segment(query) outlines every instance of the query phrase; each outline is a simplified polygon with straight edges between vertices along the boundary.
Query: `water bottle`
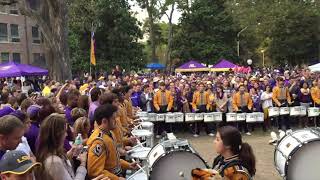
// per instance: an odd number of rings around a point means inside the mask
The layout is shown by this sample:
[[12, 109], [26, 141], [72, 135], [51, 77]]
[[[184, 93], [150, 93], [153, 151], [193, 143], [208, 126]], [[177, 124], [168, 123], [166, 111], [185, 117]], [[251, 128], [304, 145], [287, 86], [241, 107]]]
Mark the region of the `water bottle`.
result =
[[75, 140], [74, 145], [76, 145], [76, 151], [74, 152], [74, 156], [77, 157], [78, 157], [78, 156], [80, 153], [82, 149], [82, 142], [83, 144], [82, 136], [79, 132]]

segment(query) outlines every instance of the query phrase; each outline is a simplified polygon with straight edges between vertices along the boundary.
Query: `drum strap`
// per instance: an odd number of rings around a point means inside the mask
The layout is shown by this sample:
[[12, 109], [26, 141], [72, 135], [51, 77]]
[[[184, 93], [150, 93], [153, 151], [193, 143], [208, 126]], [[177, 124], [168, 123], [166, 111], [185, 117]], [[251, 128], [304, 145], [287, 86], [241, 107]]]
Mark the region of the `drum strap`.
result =
[[[224, 172], [227, 168], [235, 166], [236, 167], [236, 171], [238, 172], [242, 172], [246, 174], [247, 174], [250, 179], [251, 180], [252, 178], [247, 169], [243, 164], [241, 160], [233, 160], [229, 162], [228, 162], [223, 165], [217, 170], [219, 171], [221, 176], [224, 177]], [[223, 157], [222, 156], [218, 156], [214, 161], [213, 166], [213, 168], [218, 165], [223, 161]]]

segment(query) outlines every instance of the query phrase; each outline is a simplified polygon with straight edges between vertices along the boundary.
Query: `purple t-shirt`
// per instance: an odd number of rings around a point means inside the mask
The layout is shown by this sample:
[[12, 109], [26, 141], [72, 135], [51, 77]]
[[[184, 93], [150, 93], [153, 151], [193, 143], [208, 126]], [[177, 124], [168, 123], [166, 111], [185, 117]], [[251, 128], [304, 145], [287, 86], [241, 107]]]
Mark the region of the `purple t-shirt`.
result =
[[100, 105], [98, 101], [93, 101], [95, 102], [91, 102], [90, 104], [88, 113], [90, 121], [92, 124], [90, 125], [93, 125], [94, 119], [94, 113], [97, 108], [98, 106], [99, 108], [99, 104]]
[[72, 127], [74, 123], [74, 122], [71, 115], [72, 108], [67, 106], [65, 108], [65, 116], [68, 122]]
[[14, 112], [14, 109], [8, 106], [6, 106], [1, 109], [0, 110], [0, 117], [10, 114], [12, 112]]
[[40, 126], [37, 122], [33, 122], [32, 121], [31, 126], [28, 132], [26, 132], [24, 136], [26, 137], [29, 145], [33, 153], [37, 152], [36, 151], [36, 143], [39, 133], [40, 128], [38, 127]]

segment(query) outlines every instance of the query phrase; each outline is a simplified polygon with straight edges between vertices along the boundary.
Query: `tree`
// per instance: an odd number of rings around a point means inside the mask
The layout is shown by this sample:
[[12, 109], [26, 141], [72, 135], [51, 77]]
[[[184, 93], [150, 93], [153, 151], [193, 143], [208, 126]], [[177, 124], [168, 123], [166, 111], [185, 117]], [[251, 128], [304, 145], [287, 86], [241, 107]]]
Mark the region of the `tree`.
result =
[[235, 49], [234, 49], [236, 33], [233, 27], [233, 22], [231, 17], [225, 10], [223, 0], [210, 1], [208, 0], [198, 0], [193, 3], [190, 9], [190, 14], [186, 13], [182, 13], [181, 21], [178, 32], [174, 39], [173, 56], [182, 59], [183, 62], [189, 59], [196, 59], [205, 62], [206, 64], [213, 63], [221, 58], [228, 58], [233, 59], [235, 56]]
[[19, 9], [22, 14], [27, 16], [34, 20], [38, 24], [41, 31], [44, 37], [46, 48], [46, 54], [50, 75], [54, 79], [60, 80], [67, 79], [71, 79], [71, 70], [69, 58], [69, 52], [67, 40], [68, 30], [67, 22], [68, 20], [68, 15], [67, 4], [66, 0], [44, 0], [40, 1], [22, 0], [17, 1], [15, 0], [1, 0], [0, 4], [5, 5], [18, 4]]
[[157, 0], [136, 0], [139, 5], [141, 8], [146, 10], [148, 14], [148, 18], [149, 34], [149, 39], [151, 46], [151, 58], [154, 62], [155, 61], [158, 59], [156, 55], [156, 42], [155, 36], [156, 34], [155, 27], [156, 29], [155, 25], [161, 18], [167, 9], [168, 3], [167, 5], [167, 0]]
[[228, 11], [232, 16], [234, 20], [234, 23], [239, 25], [239, 27], [251, 27], [241, 34], [241, 49], [244, 54], [244, 57], [252, 58], [259, 57], [261, 49], [267, 50], [266, 51], [268, 58], [272, 59], [272, 63], [283, 63], [287, 61], [290, 64], [310, 63], [310, 60], [315, 59], [318, 53], [320, 59], [320, 14], [319, 1], [307, 0], [276, 0], [278, 1], [270, 0], [242, 1], [226, 0], [226, 6]]
[[[109, 70], [116, 65], [119, 65], [128, 70], [136, 70], [145, 66], [143, 49], [143, 45], [137, 41], [142, 38], [142, 32], [139, 27], [139, 23], [130, 11], [130, 8], [127, 0], [101, 0], [93, 1], [92, 3], [85, 0], [77, 0], [70, 7], [70, 19], [72, 19], [69, 24], [71, 32], [69, 36], [72, 51], [71, 53], [74, 64], [74, 71], [79, 73], [79, 70], [88, 70], [89, 63], [90, 35], [93, 25], [95, 28], [96, 50], [97, 68], [100, 69]], [[82, 15], [86, 13], [86, 17]]]

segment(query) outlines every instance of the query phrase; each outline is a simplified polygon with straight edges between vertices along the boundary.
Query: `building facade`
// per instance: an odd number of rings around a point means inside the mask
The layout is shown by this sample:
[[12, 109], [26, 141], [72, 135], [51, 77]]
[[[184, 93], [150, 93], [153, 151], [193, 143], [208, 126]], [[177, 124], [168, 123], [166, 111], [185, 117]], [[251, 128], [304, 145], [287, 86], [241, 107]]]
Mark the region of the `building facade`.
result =
[[46, 67], [45, 52], [42, 35], [37, 25], [34, 21], [29, 18], [25, 16], [20, 14], [16, 5], [11, 6], [0, 6], [0, 63], [10, 62], [14, 62], [33, 65], [42, 67]]

